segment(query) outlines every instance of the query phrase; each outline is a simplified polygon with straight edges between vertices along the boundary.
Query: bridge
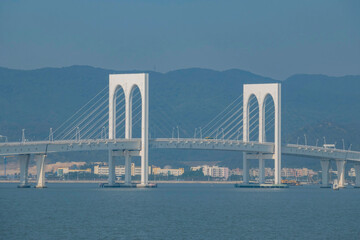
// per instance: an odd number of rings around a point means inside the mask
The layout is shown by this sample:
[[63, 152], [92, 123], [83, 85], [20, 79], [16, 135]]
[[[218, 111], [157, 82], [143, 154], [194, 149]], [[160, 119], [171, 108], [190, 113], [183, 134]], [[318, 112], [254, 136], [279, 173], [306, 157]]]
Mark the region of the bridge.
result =
[[[345, 163], [351, 161], [355, 163], [356, 179], [355, 187], [360, 187], [360, 152], [342, 149], [330, 148], [326, 145], [320, 146], [293, 144], [281, 144], [281, 84], [245, 84], [243, 94], [239, 97], [240, 103], [235, 101], [228, 106], [205, 126], [195, 130], [194, 137], [180, 138], [178, 126], [176, 137], [173, 129], [172, 136], [161, 138], [149, 138], [149, 74], [112, 74], [109, 78], [109, 91], [103, 96], [99, 96], [106, 91], [103, 90], [70, 118], [72, 122], [67, 121], [55, 131], [50, 130], [48, 139], [41, 141], [26, 141], [24, 134], [21, 142], [10, 142], [0, 143], [0, 156], [14, 155], [18, 156], [20, 167], [20, 187], [29, 187], [28, 180], [28, 168], [31, 155], [33, 155], [37, 168], [37, 188], [45, 187], [45, 159], [48, 154], [62, 152], [107, 150], [108, 154], [109, 176], [106, 187], [135, 186], [131, 180], [131, 157], [141, 157], [141, 181], [138, 187], [154, 187], [148, 180], [148, 148], [183, 149], [189, 149], [227, 151], [238, 151], [243, 153], [243, 185], [249, 185], [249, 161], [255, 160], [259, 161], [259, 184], [265, 183], [265, 158], [274, 160], [275, 171], [274, 186], [281, 186], [281, 155], [292, 155], [311, 158], [320, 160], [322, 169], [322, 187], [329, 187], [329, 171], [330, 161], [335, 161], [337, 167], [339, 186], [345, 187]], [[114, 159], [118, 156], [125, 157], [125, 184], [119, 184], [115, 182], [115, 166]], [[141, 122], [141, 136], [137, 138], [133, 137], [133, 125]], [[274, 129], [274, 141], [266, 141], [267, 132], [271, 131], [270, 122]], [[135, 109], [139, 109], [138, 113], [133, 115]], [[137, 96], [139, 105], [135, 106]], [[123, 130], [123, 135], [119, 134], [119, 130]], [[271, 121], [266, 122], [266, 121], [272, 115]], [[107, 106], [105, 111], [101, 106]], [[134, 121], [137, 116], [141, 117]], [[123, 98], [120, 102], [119, 97]]]

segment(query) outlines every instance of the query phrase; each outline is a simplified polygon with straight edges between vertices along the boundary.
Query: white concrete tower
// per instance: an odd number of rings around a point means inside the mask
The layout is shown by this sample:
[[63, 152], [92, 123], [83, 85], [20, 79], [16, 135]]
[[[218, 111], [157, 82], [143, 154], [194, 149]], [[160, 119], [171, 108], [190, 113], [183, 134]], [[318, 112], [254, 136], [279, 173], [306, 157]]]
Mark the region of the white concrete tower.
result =
[[[148, 183], [148, 135], [149, 101], [149, 85], [148, 74], [144, 73], [138, 74], [111, 74], [109, 77], [109, 139], [116, 139], [116, 97], [115, 93], [118, 87], [123, 88], [125, 100], [125, 139], [132, 139], [132, 98], [134, 89], [138, 87], [141, 97], [142, 108], [141, 137], [141, 149], [140, 153], [141, 161], [141, 185], [146, 186]], [[109, 185], [113, 185], [115, 182], [115, 167], [113, 157], [113, 151], [109, 150]], [[125, 151], [124, 153], [125, 157], [125, 165], [127, 169], [125, 169], [126, 176], [125, 177], [125, 183], [130, 184], [131, 166], [131, 158], [129, 152]]]
[[[268, 95], [271, 96], [274, 103], [275, 111], [275, 135], [274, 144], [275, 146], [273, 158], [275, 162], [275, 184], [281, 184], [281, 84], [277, 83], [271, 84], [245, 84], [243, 90], [243, 141], [248, 143], [249, 139], [249, 103], [251, 96], [255, 96], [258, 102], [259, 108], [259, 142], [263, 142], [265, 139], [265, 100]], [[249, 177], [245, 177], [248, 173], [248, 161], [246, 155], [248, 154], [244, 152], [244, 161], [243, 166], [247, 168], [242, 170], [247, 174], [244, 174], [244, 181]], [[259, 165], [263, 170], [264, 166], [263, 157], [259, 154]], [[265, 178], [261, 177], [260, 181], [263, 181]], [[261, 175], [265, 174], [262, 171]]]

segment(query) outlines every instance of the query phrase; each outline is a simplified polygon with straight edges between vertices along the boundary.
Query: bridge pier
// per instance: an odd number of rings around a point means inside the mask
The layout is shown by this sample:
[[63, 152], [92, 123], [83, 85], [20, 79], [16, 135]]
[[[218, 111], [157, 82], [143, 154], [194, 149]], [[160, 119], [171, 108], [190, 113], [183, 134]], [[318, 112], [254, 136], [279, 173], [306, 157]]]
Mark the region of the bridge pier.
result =
[[329, 172], [330, 160], [321, 160], [320, 163], [321, 163], [322, 173], [322, 183], [321, 188], [330, 188], [329, 182], [329, 178], [328, 176]]
[[360, 188], [360, 165], [359, 163], [355, 163], [354, 165], [356, 177], [355, 182], [355, 188]]
[[346, 161], [344, 160], [336, 160], [337, 170], [338, 183], [339, 187], [344, 188], [345, 186], [345, 165]]
[[115, 185], [115, 160], [114, 162], [115, 158], [113, 153], [113, 150], [109, 150], [108, 155], [108, 164], [109, 170], [108, 185], [111, 186]]
[[249, 184], [249, 160], [247, 156], [247, 153], [244, 152], [243, 155], [243, 184]]
[[259, 184], [264, 184], [265, 182], [265, 159], [263, 159], [263, 157], [260, 153], [259, 160]]
[[38, 188], [46, 188], [45, 181], [45, 161], [46, 155], [44, 154], [36, 154], [34, 157], [35, 163], [36, 161], [37, 173], [37, 183], [35, 187]]
[[131, 157], [127, 150], [126, 150], [124, 154], [125, 154], [125, 183], [126, 185], [130, 185], [131, 183]]
[[17, 186], [20, 188], [29, 188], [30, 186], [28, 183], [28, 169], [30, 157], [30, 154], [26, 154], [22, 155], [19, 155], [20, 173], [20, 184]]

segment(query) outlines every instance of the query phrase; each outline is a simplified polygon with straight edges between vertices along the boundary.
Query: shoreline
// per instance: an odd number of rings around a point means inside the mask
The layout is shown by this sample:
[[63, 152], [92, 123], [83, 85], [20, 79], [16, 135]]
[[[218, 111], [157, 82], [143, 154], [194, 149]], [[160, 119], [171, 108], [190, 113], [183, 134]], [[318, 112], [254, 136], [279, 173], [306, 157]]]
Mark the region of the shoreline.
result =
[[[235, 184], [242, 183], [242, 181], [177, 181], [173, 180], [175, 181], [149, 181], [149, 183], [158, 184]], [[93, 184], [107, 183], [107, 181], [105, 180], [47, 180], [46, 183], [64, 183], [68, 184], [81, 183], [95, 183]], [[3, 183], [19, 183], [19, 180], [0, 180], [0, 184]], [[304, 185], [317, 185], [319, 184], [314, 184], [304, 182], [300, 184]], [[36, 184], [36, 181], [29, 181], [29, 184]], [[124, 181], [117, 181], [117, 183], [124, 183]], [[140, 183], [140, 181], [133, 181], [133, 183]], [[254, 182], [250, 182], [255, 184], [257, 184]]]
[[[160, 184], [158, 183], [171, 184], [175, 183], [198, 184], [232, 184], [239, 183], [239, 181], [149, 181], [149, 183], [155, 183]], [[47, 180], [46, 183], [65, 183], [69, 184], [76, 183], [96, 183], [98, 184], [103, 183], [107, 183], [107, 181], [105, 180]], [[3, 183], [19, 183], [19, 180], [0, 180], [0, 184]], [[27, 183], [32, 184], [36, 184], [36, 181], [30, 181]], [[117, 181], [117, 183], [124, 183], [124, 181]], [[133, 183], [140, 183], [140, 181], [133, 181]]]

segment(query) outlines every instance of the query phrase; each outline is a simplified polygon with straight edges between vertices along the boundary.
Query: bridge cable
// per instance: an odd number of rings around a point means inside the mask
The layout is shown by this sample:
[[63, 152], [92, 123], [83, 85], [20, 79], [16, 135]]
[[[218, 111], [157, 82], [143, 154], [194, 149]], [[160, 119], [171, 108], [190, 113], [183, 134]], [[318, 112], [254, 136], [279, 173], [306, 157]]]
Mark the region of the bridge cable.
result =
[[57, 128], [53, 131], [53, 135], [56, 132], [67, 123], [71, 119], [82, 110], [99, 95], [105, 90], [108, 89], [108, 86], [107, 86], [99, 92], [91, 99], [78, 110], [71, 116], [66, 120]]

